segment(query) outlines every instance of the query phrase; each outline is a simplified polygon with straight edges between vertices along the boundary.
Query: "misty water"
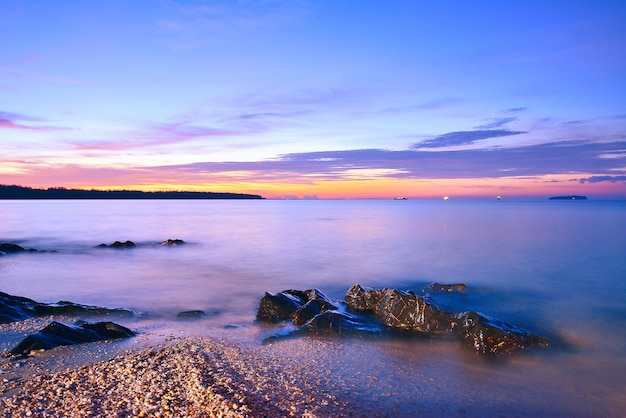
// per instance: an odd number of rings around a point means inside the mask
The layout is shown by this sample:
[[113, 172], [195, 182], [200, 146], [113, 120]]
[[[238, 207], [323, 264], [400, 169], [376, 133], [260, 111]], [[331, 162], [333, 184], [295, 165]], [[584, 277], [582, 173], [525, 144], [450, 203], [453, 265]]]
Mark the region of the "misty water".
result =
[[[505, 361], [489, 362], [480, 359], [448, 341], [433, 340], [319, 337], [299, 337], [317, 345], [327, 343], [335, 358], [325, 363], [336, 379], [353, 380], [358, 387], [343, 394], [377, 410], [407, 416], [418, 414], [620, 416], [626, 408], [626, 326], [626, 201], [380, 201], [162, 200], [128, 201], [0, 201], [0, 240], [50, 252], [0, 256], [0, 291], [45, 302], [64, 300], [91, 305], [130, 308], [143, 315], [123, 323], [143, 332], [176, 325], [177, 312], [200, 309], [209, 314], [204, 319], [179, 326], [196, 328], [197, 333], [257, 345], [276, 328], [254, 322], [259, 301], [266, 291], [318, 288], [332, 298], [342, 299], [347, 289], [356, 283], [372, 287], [391, 287], [418, 292], [432, 282], [467, 284], [467, 294], [432, 294], [437, 304], [455, 312], [474, 310], [515, 324], [557, 342], [552, 349], [512, 356]], [[137, 248], [122, 250], [95, 248], [98, 244], [116, 241], [135, 241]], [[164, 247], [157, 244], [169, 238], [185, 240], [186, 246]], [[284, 340], [267, 349], [287, 349], [292, 342]]]

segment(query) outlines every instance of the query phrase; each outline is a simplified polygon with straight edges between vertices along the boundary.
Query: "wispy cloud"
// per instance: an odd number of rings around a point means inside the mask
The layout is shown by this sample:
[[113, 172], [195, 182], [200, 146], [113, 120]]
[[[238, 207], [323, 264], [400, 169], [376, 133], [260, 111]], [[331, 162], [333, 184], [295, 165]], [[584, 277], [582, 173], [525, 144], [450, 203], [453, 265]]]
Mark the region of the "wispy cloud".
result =
[[507, 124], [516, 120], [518, 119], [515, 117], [506, 117], [504, 118], [492, 118], [489, 123], [481, 125], [474, 127], [477, 129], [490, 129], [499, 128]]
[[447, 133], [418, 143], [413, 146], [413, 148], [438, 148], [472, 144], [478, 141], [492, 138], [516, 135], [527, 133], [522, 131], [496, 130], [477, 130], [473, 131], [463, 131]]
[[0, 111], [0, 129], [12, 129], [36, 131], [45, 131], [68, 130], [69, 128], [35, 125], [24, 124], [23, 122], [42, 122], [42, 119], [26, 115], [16, 113]]
[[621, 182], [626, 182], [626, 175], [611, 176], [607, 175], [608, 176], [593, 176], [586, 178], [582, 178], [578, 181], [583, 184], [587, 182], [588, 183], [593, 183], [608, 182], [612, 183]]
[[[603, 154], [622, 149], [626, 146], [626, 142], [616, 143], [595, 143], [583, 141], [565, 141], [561, 142], [512, 148], [501, 148], [490, 150], [439, 151], [366, 149], [286, 154], [275, 160], [248, 162], [203, 162], [181, 165], [152, 167], [156, 170], [199, 176], [206, 175], [219, 176], [234, 172], [242, 178], [254, 178], [264, 181], [289, 179], [293, 181], [309, 182], [313, 180], [337, 180], [354, 179], [357, 173], [397, 179], [448, 179], [471, 178], [497, 178], [515, 176], [534, 176], [585, 173], [622, 173], [626, 164], [626, 156], [613, 159], [601, 158]], [[614, 176], [619, 182], [620, 176]]]

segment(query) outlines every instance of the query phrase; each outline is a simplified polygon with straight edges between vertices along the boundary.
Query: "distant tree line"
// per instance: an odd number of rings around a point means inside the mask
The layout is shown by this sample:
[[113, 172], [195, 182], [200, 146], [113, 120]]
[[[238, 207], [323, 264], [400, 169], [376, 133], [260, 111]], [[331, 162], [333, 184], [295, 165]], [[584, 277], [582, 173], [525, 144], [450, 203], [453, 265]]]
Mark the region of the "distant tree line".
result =
[[216, 192], [174, 191], [164, 191], [148, 192], [132, 190], [95, 190], [69, 189], [60, 187], [56, 187], [45, 189], [38, 189], [13, 185], [0, 185], [0, 199], [264, 199], [263, 196], [251, 194]]

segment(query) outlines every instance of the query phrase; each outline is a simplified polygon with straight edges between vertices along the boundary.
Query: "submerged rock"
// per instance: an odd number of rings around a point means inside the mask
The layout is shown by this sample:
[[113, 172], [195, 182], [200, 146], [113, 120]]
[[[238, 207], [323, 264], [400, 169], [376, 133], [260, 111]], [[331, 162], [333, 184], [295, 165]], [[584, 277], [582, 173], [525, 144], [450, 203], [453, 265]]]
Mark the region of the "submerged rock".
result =
[[389, 288], [379, 289], [366, 288], [356, 284], [347, 291], [344, 303], [330, 300], [318, 290], [286, 290], [277, 294], [267, 293], [261, 300], [256, 319], [274, 322], [289, 320], [297, 327], [270, 337], [266, 341], [303, 333], [329, 333], [341, 335], [352, 334], [378, 334], [385, 332], [407, 335], [438, 337], [446, 336], [458, 339], [465, 346], [482, 355], [501, 354], [534, 347], [546, 347], [551, 344], [548, 340], [516, 326], [476, 312], [453, 313], [441, 309], [428, 297]]
[[0, 243], [0, 252], [7, 253], [5, 254], [11, 253], [24, 252], [27, 250], [19, 245], [10, 243]]
[[448, 292], [467, 293], [467, 287], [464, 283], [445, 284], [437, 283], [433, 283], [424, 289], [425, 292]]
[[135, 243], [129, 240], [128, 240], [124, 242], [116, 241], [110, 245], [104, 244], [104, 243], [97, 246], [97, 248], [116, 248], [121, 249], [128, 248], [132, 248], [137, 247]]
[[198, 319], [206, 316], [207, 315], [205, 311], [199, 310], [192, 310], [188, 311], [183, 311], [178, 313], [177, 316], [178, 319]]
[[50, 349], [59, 346], [73, 345], [83, 343], [131, 337], [137, 335], [132, 330], [112, 322], [85, 323], [79, 326], [71, 325], [67, 325], [54, 321], [41, 330], [28, 336], [9, 352], [9, 356], [24, 356], [29, 354], [33, 351]]
[[51, 315], [69, 315], [76, 316], [80, 315], [101, 316], [109, 315], [122, 316], [134, 316], [133, 312], [129, 310], [116, 308], [107, 308], [96, 306], [83, 305], [65, 301], [60, 301], [56, 303], [42, 303], [23, 297], [10, 295], [6, 293], [0, 292], [0, 324], [14, 322], [30, 318]]

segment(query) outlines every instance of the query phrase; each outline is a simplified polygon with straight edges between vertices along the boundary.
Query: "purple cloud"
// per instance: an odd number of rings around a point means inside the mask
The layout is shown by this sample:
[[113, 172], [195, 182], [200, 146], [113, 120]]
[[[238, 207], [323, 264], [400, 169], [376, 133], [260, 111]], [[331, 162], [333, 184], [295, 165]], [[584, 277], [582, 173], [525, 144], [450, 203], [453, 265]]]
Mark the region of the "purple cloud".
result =
[[610, 174], [626, 166], [626, 156], [616, 154], [615, 158], [603, 158], [607, 154], [618, 153], [626, 147], [626, 142], [604, 143], [594, 143], [587, 141], [563, 141], [559, 142], [513, 148], [507, 148], [451, 151], [405, 150], [364, 149], [286, 154], [277, 159], [253, 162], [202, 162], [177, 166], [153, 167], [158, 170], [169, 170], [190, 175], [211, 175], [218, 176], [222, 173], [239, 172], [244, 176], [253, 176], [258, 180], [270, 181], [287, 179], [304, 183], [320, 180], [343, 180], [351, 170], [381, 170], [388, 178], [418, 179], [444, 178], [448, 179], [465, 178], [524, 176], [530, 177], [553, 174], [587, 173]]
[[613, 183], [618, 182], [626, 182], [626, 175], [622, 175], [616, 176], [604, 175], [606, 176], [592, 176], [588, 178], [586, 178], [580, 179], [580, 183], [584, 184], [585, 182], [590, 183], [609, 182]]
[[412, 148], [437, 148], [462, 145], [468, 145], [477, 141], [491, 138], [515, 135], [526, 133], [522, 131], [496, 130], [477, 130], [473, 131], [465, 131], [453, 132], [441, 135], [431, 139], [414, 144]]

